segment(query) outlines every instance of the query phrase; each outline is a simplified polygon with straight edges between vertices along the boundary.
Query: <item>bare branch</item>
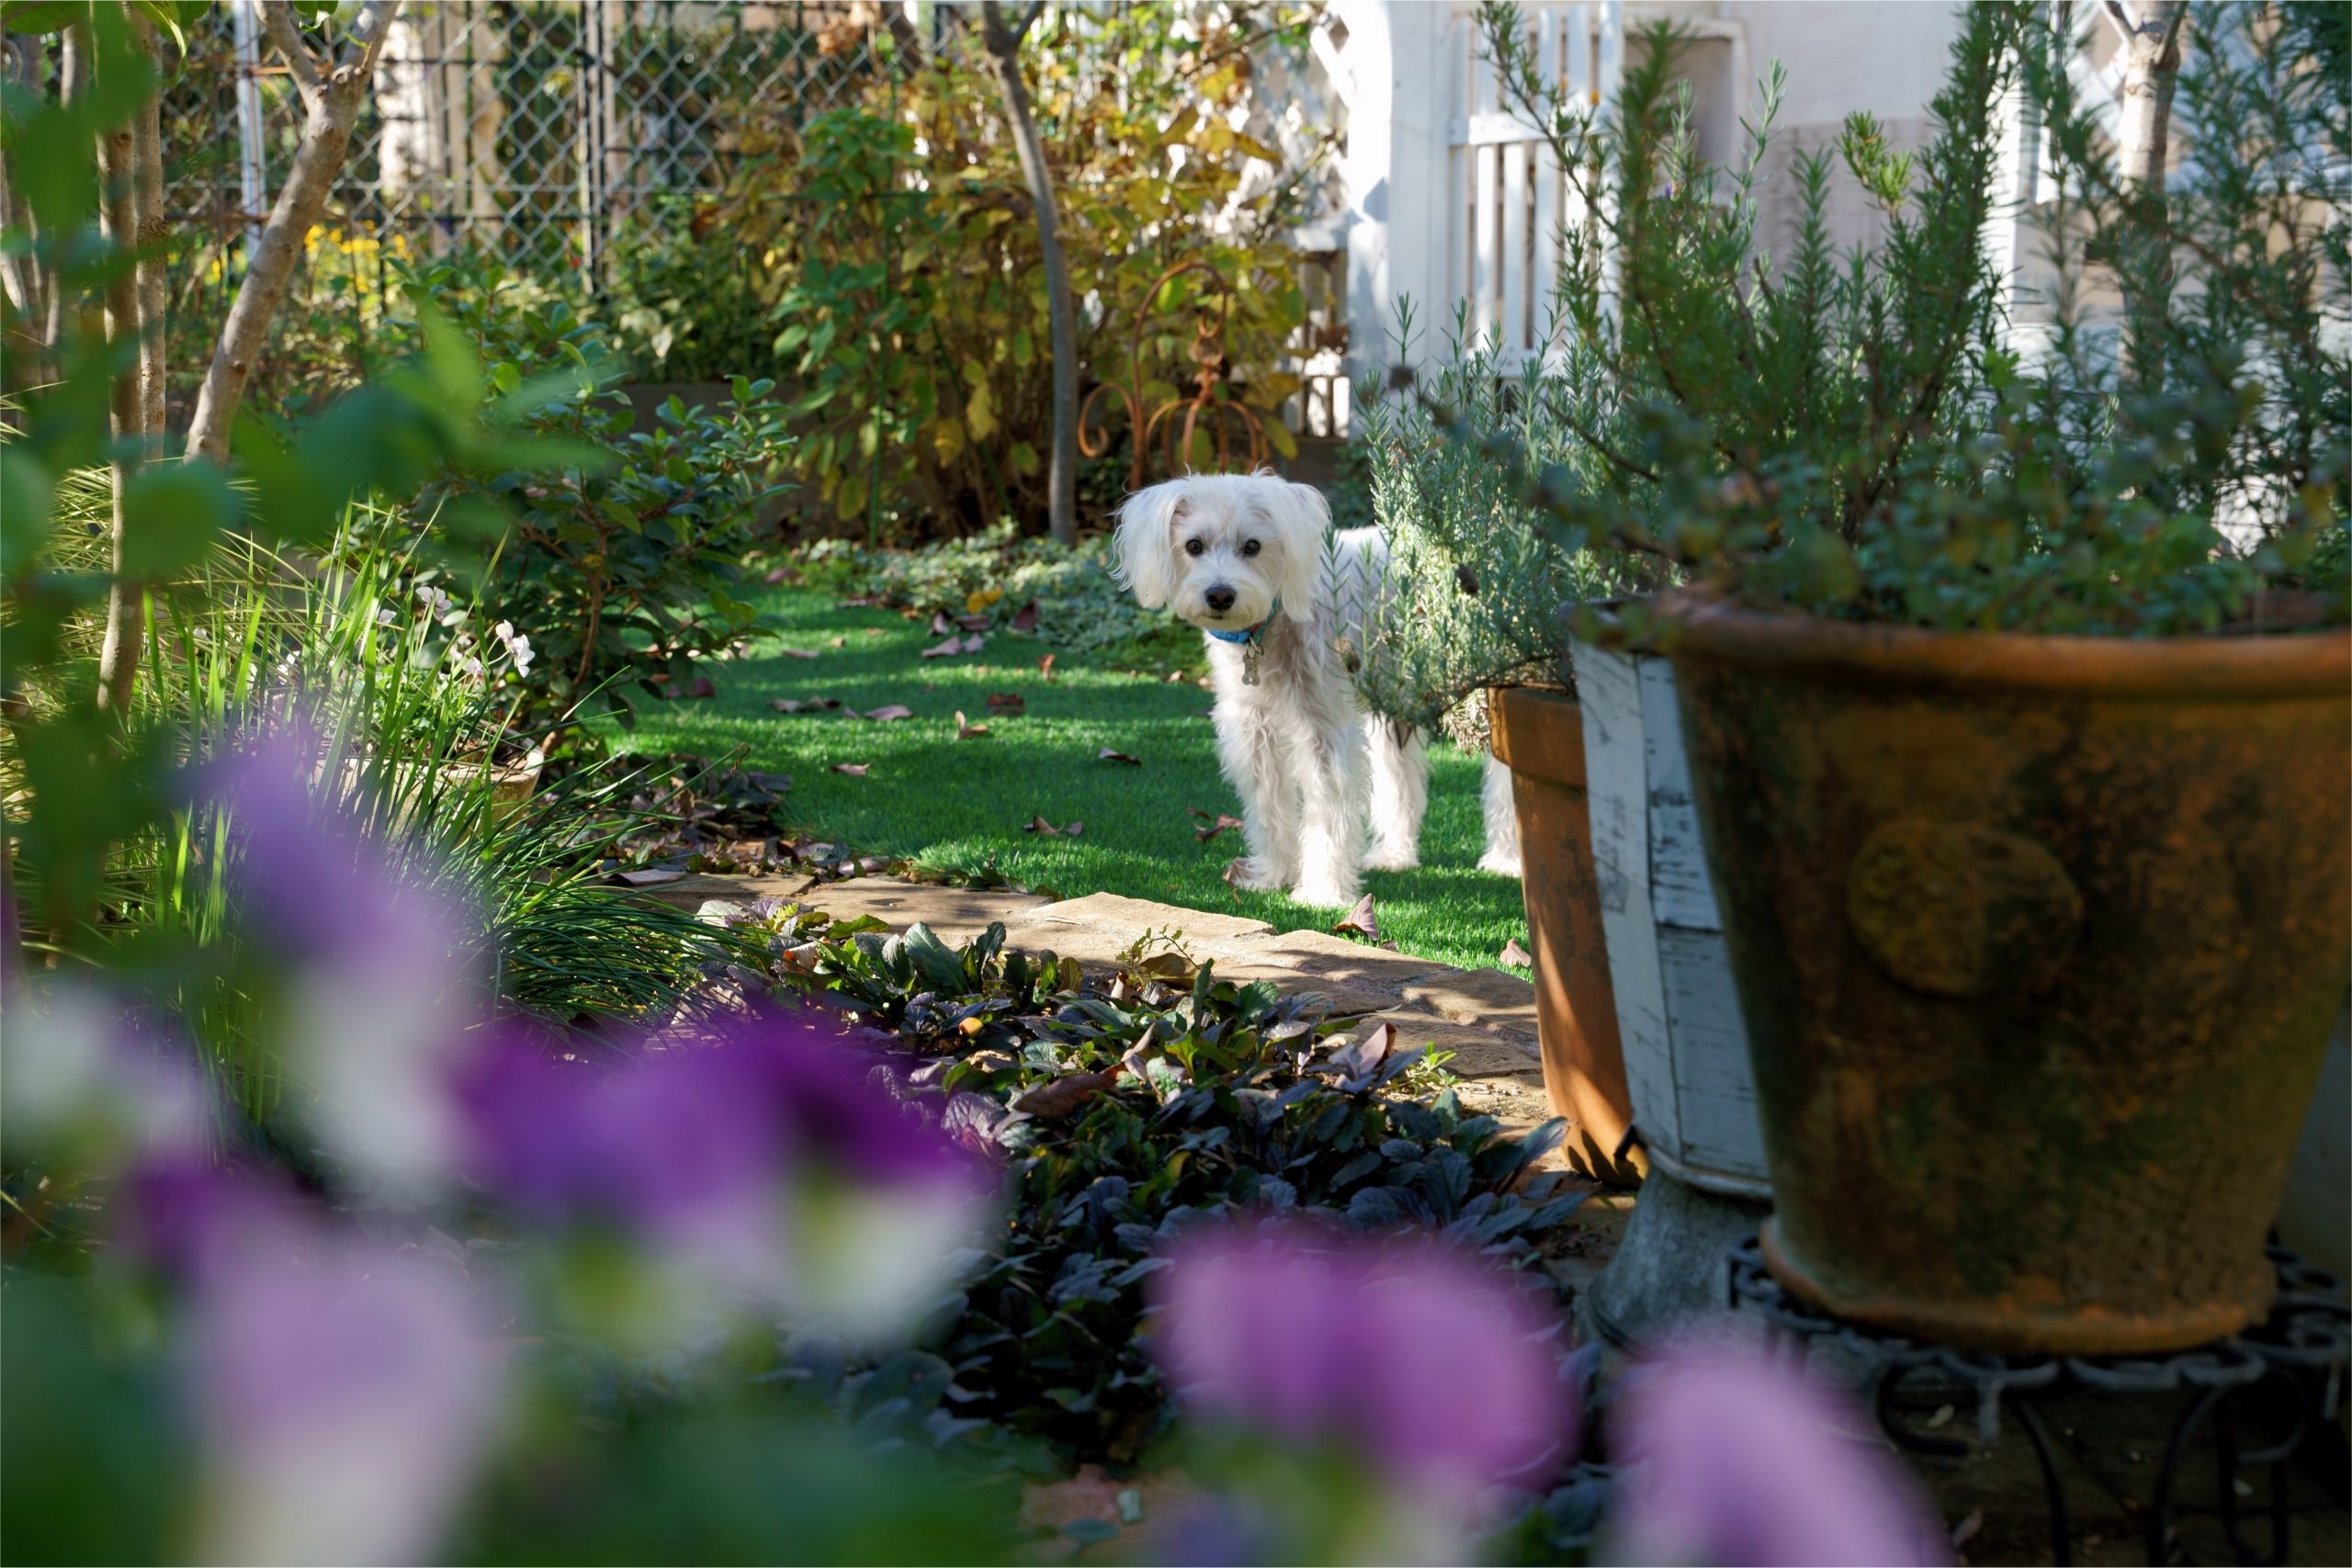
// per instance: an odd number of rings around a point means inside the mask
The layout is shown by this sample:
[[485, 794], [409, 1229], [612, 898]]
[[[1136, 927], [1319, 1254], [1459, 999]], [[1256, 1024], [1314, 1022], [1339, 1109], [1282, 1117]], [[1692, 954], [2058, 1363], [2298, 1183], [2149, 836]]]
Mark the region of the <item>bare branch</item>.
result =
[[1026, 35], [1042, 12], [1045, 0], [1032, 0], [1011, 32], [1012, 42], [1017, 47], [1024, 39]]
[[2138, 24], [2121, 0], [2101, 0], [2101, 12], [2118, 35], [2119, 39], [2127, 43], [2138, 34]]
[[306, 106], [325, 89], [317, 62], [300, 36], [298, 22], [287, 0], [258, 0], [257, 12], [273, 44], [286, 60]]

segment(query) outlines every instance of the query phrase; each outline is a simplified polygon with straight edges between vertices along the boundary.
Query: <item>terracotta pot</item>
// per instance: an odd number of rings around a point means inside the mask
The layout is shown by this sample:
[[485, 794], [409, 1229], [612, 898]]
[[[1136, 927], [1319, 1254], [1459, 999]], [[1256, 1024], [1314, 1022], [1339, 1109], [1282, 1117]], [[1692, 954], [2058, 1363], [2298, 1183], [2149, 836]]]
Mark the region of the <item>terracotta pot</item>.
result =
[[1577, 702], [1564, 694], [1528, 688], [1500, 688], [1488, 693], [1493, 751], [1510, 769], [1522, 856], [1522, 888], [1534, 964], [1540, 1042], [1546, 1090], [1554, 1111], [1572, 1122], [1566, 1152], [1575, 1168], [1611, 1184], [1634, 1186], [1647, 1168], [1643, 1152], [1626, 1145], [1632, 1116], [1604, 942], [1586, 795], [1582, 721]]
[[2268, 637], [2135, 640], [1939, 633], [1770, 615], [1684, 600], [1668, 607], [1694, 784], [1749, 1041], [1778, 1212], [1763, 1234], [1772, 1269], [1789, 1289], [1844, 1316], [1969, 1348], [2008, 1352], [2120, 1353], [2175, 1349], [2233, 1332], [2266, 1314], [2274, 1288], [2262, 1248], [2344, 989], [2352, 904], [2352, 635], [2341, 630]]

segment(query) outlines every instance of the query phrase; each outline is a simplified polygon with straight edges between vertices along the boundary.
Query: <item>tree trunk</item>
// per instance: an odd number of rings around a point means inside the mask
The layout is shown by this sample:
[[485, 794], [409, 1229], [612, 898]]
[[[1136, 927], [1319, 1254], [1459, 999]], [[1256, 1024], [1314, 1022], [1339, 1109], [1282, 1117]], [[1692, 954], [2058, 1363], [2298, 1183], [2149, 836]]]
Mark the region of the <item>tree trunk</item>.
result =
[[[146, 341], [141, 269], [116, 272], [107, 279], [104, 299], [104, 325], [109, 344], [137, 344], [137, 358], [116, 372], [110, 386], [109, 421], [114, 450], [111, 462], [110, 577], [99, 666], [97, 700], [101, 709], [122, 716], [130, 707], [144, 629], [144, 587], [125, 574], [126, 492], [145, 463], [153, 439], [146, 383], [150, 355]], [[126, 251], [142, 243], [138, 125], [143, 114], [101, 133], [97, 140], [102, 232], [111, 246]], [[153, 36], [152, 26], [133, 25], [133, 39], [153, 62]], [[131, 13], [137, 25], [146, 19]]]
[[2161, 233], [2167, 173], [2170, 113], [2180, 63], [2179, 31], [2187, 13], [2186, 0], [2139, 0], [2135, 16], [2118, 0], [2107, 0], [2106, 12], [2120, 36], [2123, 77], [2119, 91], [2118, 173], [2126, 191], [2150, 209], [2148, 221], [2132, 223], [2132, 231], [2148, 253], [2119, 276], [2125, 295], [2124, 358], [2129, 380], [2143, 389], [2154, 389], [2162, 380], [2162, 349], [2143, 331], [2143, 323], [2157, 317], [2171, 282], [2167, 243]]
[[139, 236], [143, 254], [138, 266], [141, 336], [139, 367], [150, 458], [164, 456], [167, 424], [167, 344], [168, 281], [164, 250], [168, 238], [160, 129], [161, 80], [155, 23], [134, 5], [127, 8], [132, 36], [141, 51], [158, 66], [158, 88], [142, 105], [134, 126], [133, 175], [139, 207]]
[[1054, 427], [1049, 470], [1049, 519], [1052, 536], [1061, 544], [1076, 542], [1076, 474], [1078, 459], [1078, 378], [1075, 312], [1066, 258], [1058, 237], [1057, 211], [1049, 170], [1019, 60], [1020, 43], [1039, 7], [1031, 5], [1017, 27], [1008, 23], [999, 0], [983, 0], [983, 39], [997, 73], [1023, 173], [1035, 209], [1047, 284], [1052, 355]]
[[232, 306], [198, 398], [188, 438], [188, 455], [217, 463], [225, 461], [234, 417], [311, 228], [317, 223], [346, 154], [354, 124], [366, 97], [379, 51], [400, 0], [365, 0], [342, 56], [322, 71], [302, 44], [286, 0], [266, 0], [262, 13], [271, 37], [287, 57], [304, 105], [305, 124], [291, 172], [280, 191]]
[[2161, 198], [2165, 187], [2170, 115], [2180, 61], [2178, 33], [2187, 10], [2185, 0], [2139, 0], [2136, 19], [2120, 15], [2116, 23], [2122, 34], [2123, 76], [2120, 91], [2119, 173], [2126, 184]]
[[[40, 335], [48, 328], [50, 279], [35, 246], [0, 255], [0, 284], [15, 314], [13, 336], [4, 350], [22, 368], [8, 385], [22, 386], [48, 381], [51, 342]], [[31, 34], [0, 38], [6, 85], [19, 92], [37, 95], [42, 91], [46, 67], [44, 40]], [[29, 204], [23, 199], [11, 177], [8, 151], [0, 148], [0, 225], [29, 235], [33, 227]]]

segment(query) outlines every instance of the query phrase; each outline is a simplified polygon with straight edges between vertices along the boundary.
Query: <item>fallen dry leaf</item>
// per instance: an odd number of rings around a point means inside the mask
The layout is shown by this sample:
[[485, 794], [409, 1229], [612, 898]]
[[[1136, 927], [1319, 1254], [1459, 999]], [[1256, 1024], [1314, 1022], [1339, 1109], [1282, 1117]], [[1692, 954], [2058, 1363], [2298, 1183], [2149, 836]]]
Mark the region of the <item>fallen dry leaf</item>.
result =
[[1187, 679], [1182, 671], [1170, 671], [1165, 678], [1165, 683], [1181, 683]]
[[1502, 964], [1532, 968], [1534, 958], [1522, 945], [1516, 937], [1508, 940], [1499, 955], [1499, 960]]
[[1025, 698], [1019, 694], [998, 693], [989, 694], [986, 700], [988, 710], [992, 716], [1010, 716], [1023, 715], [1025, 711]]
[[862, 777], [866, 776], [871, 764], [861, 762], [845, 762], [834, 764], [831, 771], [847, 775]]
[[1353, 934], [1374, 942], [1380, 939], [1373, 895], [1367, 893], [1361, 897], [1348, 915], [1331, 928], [1335, 934]]
[[965, 637], [961, 645], [961, 651], [967, 653], [979, 651], [985, 645], [985, 637], [978, 633]]
[[1049, 653], [1041, 658], [1038, 663], [1038, 667], [1044, 679], [1049, 682], [1054, 679], [1053, 671], [1056, 656]]
[[951, 637], [943, 642], [922, 650], [920, 657], [927, 660], [953, 656], [963, 650], [960, 637]]
[[1074, 820], [1063, 830], [1066, 836], [1074, 837], [1081, 836], [1085, 826], [1082, 820]]
[[810, 699], [795, 699], [780, 698], [771, 699], [771, 706], [775, 711], [785, 714], [791, 714], [838, 709], [842, 705], [838, 698], [824, 697]]
[[1038, 625], [1039, 615], [1037, 603], [1034, 599], [1021, 608], [1009, 622], [1012, 630], [1023, 633], [1034, 632]]
[[1053, 1120], [1067, 1119], [1095, 1096], [1114, 1086], [1115, 1077], [1105, 1072], [1071, 1073], [1024, 1092], [1012, 1101], [1012, 1109], [1040, 1119]]
[[1098, 751], [1098, 761], [1112, 762], [1133, 766], [1141, 766], [1141, 758], [1122, 752], [1111, 748], [1105, 747]]
[[801, 574], [796, 567], [787, 564], [775, 568], [765, 574], [764, 581], [767, 584], [775, 585], [800, 581]]
[[790, 648], [781, 648], [776, 650], [781, 656], [804, 660], [814, 660], [821, 657], [817, 650]]
[[1023, 831], [1046, 836], [1059, 836], [1059, 829], [1056, 829], [1040, 815], [1035, 815], [1023, 827]]
[[1973, 1510], [1956, 1525], [1951, 1529], [1950, 1538], [1951, 1545], [1955, 1551], [1964, 1546], [1979, 1533], [1984, 1522], [1984, 1511], [1980, 1508]]
[[667, 869], [650, 868], [620, 872], [617, 876], [620, 881], [631, 886], [655, 886], [684, 879], [687, 874], [682, 871]]
[[968, 722], [964, 713], [958, 709], [955, 715], [957, 730], [956, 739], [962, 740], [989, 735], [989, 728], [986, 723], [975, 724]]
[[931, 636], [947, 636], [956, 629], [944, 612], [936, 612], [933, 616], [930, 626]]
[[831, 638], [829, 646], [835, 649], [844, 648], [846, 644], [846, 635], [836, 635]]
[[1188, 808], [1188, 813], [1204, 825], [1194, 829], [1196, 840], [1206, 842], [1226, 831], [1242, 829], [1245, 825], [1241, 819], [1226, 814], [1212, 815], [1195, 808]]
[[878, 722], [890, 722], [913, 717], [912, 710], [905, 705], [893, 704], [865, 711], [860, 716], [867, 720]]

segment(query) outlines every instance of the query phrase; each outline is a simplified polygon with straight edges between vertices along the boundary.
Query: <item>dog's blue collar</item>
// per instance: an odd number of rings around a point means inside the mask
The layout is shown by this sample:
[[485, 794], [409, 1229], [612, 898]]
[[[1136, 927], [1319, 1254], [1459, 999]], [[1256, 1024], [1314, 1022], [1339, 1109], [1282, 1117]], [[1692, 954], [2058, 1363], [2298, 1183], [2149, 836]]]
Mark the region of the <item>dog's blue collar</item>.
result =
[[1252, 626], [1239, 630], [1222, 630], [1212, 628], [1203, 628], [1207, 637], [1223, 642], [1235, 645], [1247, 645], [1257, 641], [1263, 630], [1281, 611], [1281, 601], [1277, 598], [1270, 609], [1268, 616]]

